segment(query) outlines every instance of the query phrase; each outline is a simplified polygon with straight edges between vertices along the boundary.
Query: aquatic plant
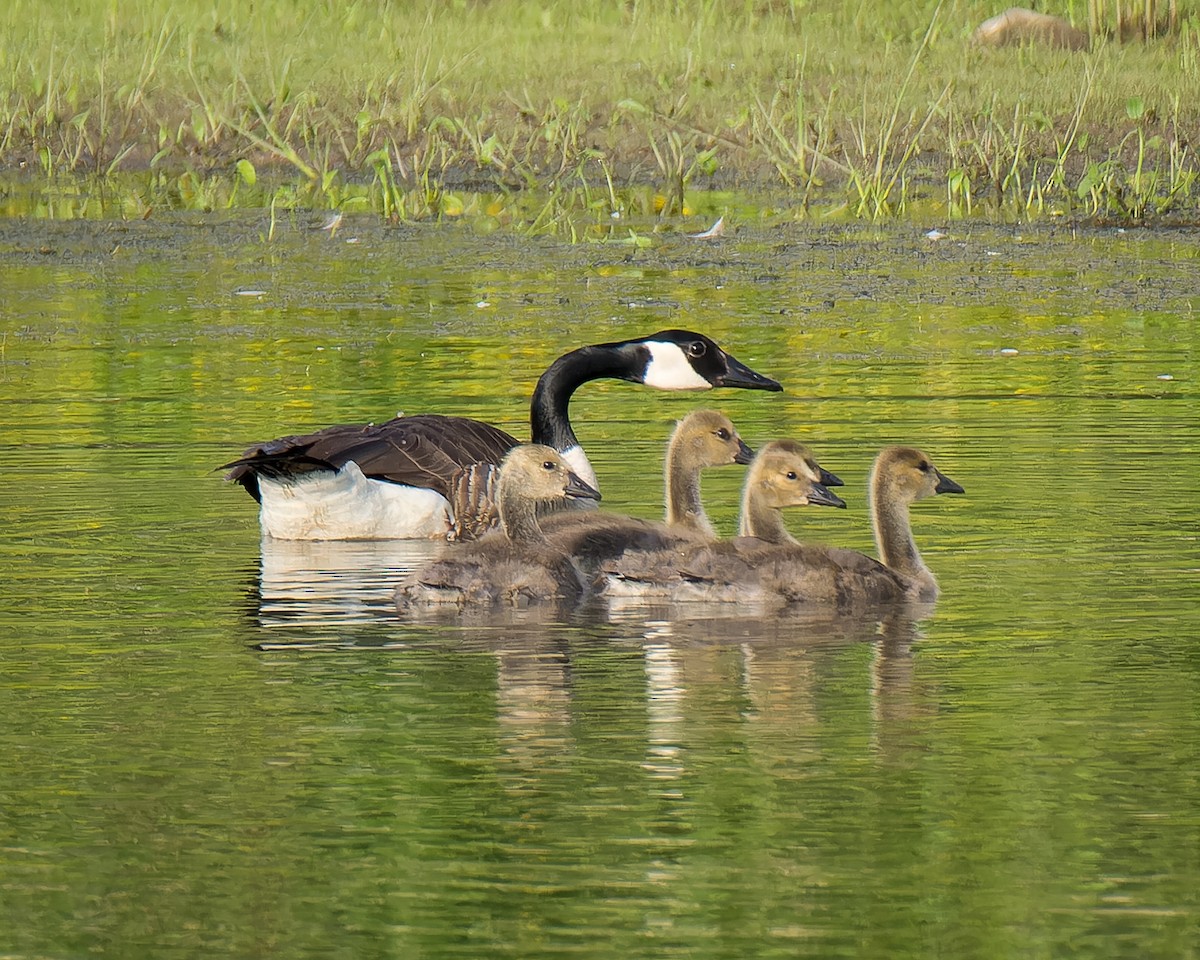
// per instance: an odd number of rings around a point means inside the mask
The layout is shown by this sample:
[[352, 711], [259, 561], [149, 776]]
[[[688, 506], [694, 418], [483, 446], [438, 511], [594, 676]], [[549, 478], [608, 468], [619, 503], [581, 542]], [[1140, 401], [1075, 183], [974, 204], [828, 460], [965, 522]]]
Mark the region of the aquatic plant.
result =
[[[514, 228], [581, 238], [647, 188], [663, 200], [653, 212], [664, 224], [685, 214], [697, 192], [736, 183], [785, 192], [791, 216], [838, 210], [868, 219], [895, 215], [934, 197], [962, 215], [1002, 209], [1138, 217], [1190, 214], [1196, 207], [1196, 160], [1181, 131], [1200, 126], [1200, 101], [1179, 95], [1200, 83], [1200, 23], [1191, 11], [1142, 4], [1142, 35], [1173, 34], [1170, 43], [1116, 43], [1132, 21], [1114, 5], [1091, 3], [1093, 52], [1078, 55], [1034, 48], [981, 51], [967, 43], [978, 9], [964, 0], [869, 0], [849, 6], [709, 0], [687, 7], [547, 1], [535, 7], [514, 0], [438, 5], [370, 4], [363, 0], [301, 6], [270, 0], [246, 8], [205, 5], [193, 0], [133, 0], [120, 8], [88, 4], [61, 16], [55, 3], [12, 0], [0, 10], [0, 164], [52, 195], [65, 175], [107, 178], [110, 192], [134, 191], [121, 208], [270, 204], [372, 210], [391, 221], [467, 216], [480, 206], [469, 195], [512, 197], [523, 190], [538, 194], [535, 211], [500, 219]], [[253, 165], [257, 183], [238, 178], [241, 161]], [[1137, 98], [1145, 107], [1135, 118], [1126, 107]]]

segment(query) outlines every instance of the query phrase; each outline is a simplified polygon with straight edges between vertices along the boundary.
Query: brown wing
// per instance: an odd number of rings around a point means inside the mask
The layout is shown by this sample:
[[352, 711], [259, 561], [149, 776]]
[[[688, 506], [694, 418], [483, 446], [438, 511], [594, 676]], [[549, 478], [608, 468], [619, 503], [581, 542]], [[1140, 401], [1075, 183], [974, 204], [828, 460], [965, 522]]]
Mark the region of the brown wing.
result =
[[789, 602], [807, 603], [811, 602], [832, 603], [844, 608], [862, 605], [895, 603], [906, 599], [908, 587], [905, 578], [873, 558], [852, 550], [817, 545], [799, 544], [756, 556], [756, 569], [767, 588]]
[[685, 532], [671, 528], [664, 524], [618, 514], [591, 510], [562, 510], [541, 518], [541, 525], [548, 541], [557, 548], [568, 554], [587, 569], [592, 569], [621, 557], [625, 553], [655, 551], [673, 548], [679, 544], [691, 545], [694, 539]]
[[455, 475], [475, 463], [498, 463], [518, 441], [509, 434], [489, 424], [466, 418], [430, 414], [397, 418], [379, 425], [337, 425], [306, 435], [290, 436], [251, 446], [239, 459], [225, 465], [227, 479], [241, 484], [258, 501], [258, 475], [280, 479], [315, 471], [339, 469], [353, 460], [368, 478], [431, 489], [449, 498]]
[[737, 538], [730, 541], [671, 550], [631, 551], [603, 567], [603, 571], [620, 579], [657, 585], [670, 591], [685, 583], [703, 585], [715, 596], [763, 596], [787, 603], [808, 604], [832, 604], [842, 608], [900, 602], [909, 596], [906, 579], [870, 557], [852, 550], [804, 544], [780, 546], [749, 538]]
[[446, 539], [453, 541], [468, 541], [477, 539], [485, 533], [499, 525], [498, 507], [495, 500], [499, 469], [497, 463], [472, 463], [455, 471], [450, 480], [450, 493], [448, 497], [452, 522]]

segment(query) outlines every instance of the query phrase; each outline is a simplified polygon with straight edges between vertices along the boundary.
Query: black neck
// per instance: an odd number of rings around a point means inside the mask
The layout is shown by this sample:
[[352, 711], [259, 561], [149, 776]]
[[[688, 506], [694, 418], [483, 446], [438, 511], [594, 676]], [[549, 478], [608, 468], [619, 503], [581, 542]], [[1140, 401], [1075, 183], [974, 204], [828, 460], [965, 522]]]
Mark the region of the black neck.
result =
[[539, 379], [531, 401], [531, 442], [549, 445], [561, 452], [579, 444], [569, 418], [569, 402], [575, 390], [584, 383], [597, 379], [608, 378], [641, 381], [648, 359], [645, 349], [635, 343], [585, 346], [558, 358]]

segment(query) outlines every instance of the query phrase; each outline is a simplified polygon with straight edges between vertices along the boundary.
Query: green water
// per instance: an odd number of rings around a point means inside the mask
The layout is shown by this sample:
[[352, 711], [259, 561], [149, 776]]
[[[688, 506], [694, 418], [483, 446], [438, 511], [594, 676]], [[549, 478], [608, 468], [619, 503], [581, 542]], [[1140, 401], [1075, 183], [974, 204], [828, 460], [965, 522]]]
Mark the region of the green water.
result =
[[[1189, 957], [1200, 942], [1200, 612], [1197, 233], [959, 229], [935, 244], [919, 229], [765, 228], [706, 244], [661, 237], [651, 249], [561, 245], [458, 230], [349, 223], [334, 238], [303, 221], [263, 244], [266, 220], [193, 217], [164, 222], [0, 223], [0, 445], [5, 457], [0, 548], [0, 955], [7, 957], [1056, 957]], [[540, 370], [566, 348], [671, 326], [704, 330], [789, 392], [665, 395], [611, 382], [583, 387], [572, 409], [611, 508], [655, 515], [662, 444], [672, 419], [699, 405], [721, 406], [751, 442], [795, 435], [845, 480], [849, 510], [797, 512], [793, 528], [815, 539], [870, 549], [863, 485], [873, 453], [886, 442], [918, 442], [968, 493], [915, 507], [916, 536], [944, 594], [921, 621], [757, 620], [681, 609], [589, 610], [568, 623], [398, 624], [386, 605], [390, 583], [429, 549], [417, 544], [260, 547], [253, 502], [211, 470], [251, 442], [326, 424], [431, 410], [483, 417], [523, 436], [527, 395]], [[704, 488], [719, 527], [732, 529], [740, 470], [710, 474]]]

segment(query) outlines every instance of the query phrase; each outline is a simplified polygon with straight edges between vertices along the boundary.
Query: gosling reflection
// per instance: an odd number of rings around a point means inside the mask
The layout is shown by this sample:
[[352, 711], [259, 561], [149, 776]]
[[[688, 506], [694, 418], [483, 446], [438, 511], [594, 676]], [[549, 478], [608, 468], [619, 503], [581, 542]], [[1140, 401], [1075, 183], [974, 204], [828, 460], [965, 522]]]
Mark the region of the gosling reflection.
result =
[[572, 692], [569, 650], [566, 644], [548, 637], [536, 638], [528, 637], [516, 644], [510, 636], [495, 652], [497, 667], [496, 705], [500, 744], [505, 755], [517, 764], [519, 774], [507, 784], [510, 789], [521, 789], [530, 785], [549, 766], [557, 766], [573, 753], [573, 739], [571, 734]]
[[934, 604], [930, 603], [913, 603], [890, 611], [880, 622], [874, 646], [871, 670], [872, 745], [885, 759], [898, 760], [905, 756], [919, 756], [929, 719], [937, 713], [938, 691], [917, 677], [913, 655], [913, 644], [920, 636], [920, 623], [932, 616]]
[[[867, 723], [873, 749], [891, 754], [909, 747], [918, 721], [934, 711], [930, 693], [915, 680], [912, 652], [921, 621], [932, 615], [932, 603], [891, 606], [852, 616], [830, 610], [785, 617], [726, 616], [680, 616], [681, 610], [693, 614], [700, 605], [642, 606], [640, 618], [628, 610], [622, 625], [642, 633], [647, 681], [647, 771], [656, 779], [682, 778], [689, 762], [708, 747], [707, 741], [742, 744], [765, 769], [788, 767], [826, 752], [830, 730], [837, 725]], [[846, 713], [856, 700], [862, 704], [861, 711]], [[861, 678], [847, 689], [847, 676]]]
[[[496, 719], [500, 749], [512, 765], [505, 774], [506, 790], [529, 791], [579, 760], [577, 683], [599, 684], [626, 697], [628, 712], [644, 716], [643, 772], [664, 799], [685, 795], [679, 783], [732, 748], [746, 749], [762, 769], [792, 769], [806, 757], [816, 760], [843, 727], [867, 732], [872, 751], [894, 758], [911, 749], [921, 721], [936, 709], [931, 693], [915, 679], [912, 650], [921, 622], [933, 612], [930, 603], [886, 608], [856, 617], [825, 610], [791, 617], [695, 616], [698, 605], [643, 606], [638, 614], [602, 626], [562, 623], [530, 618], [531, 611], [508, 611], [503, 622], [495, 615], [467, 627], [456, 617], [456, 650], [488, 650], [496, 660]], [[586, 648], [598, 644], [640, 653], [642, 686], [630, 686], [631, 674], [598, 676], [584, 671], [605, 669], [599, 662], [579, 667]], [[603, 662], [630, 664], [629, 656]]]

